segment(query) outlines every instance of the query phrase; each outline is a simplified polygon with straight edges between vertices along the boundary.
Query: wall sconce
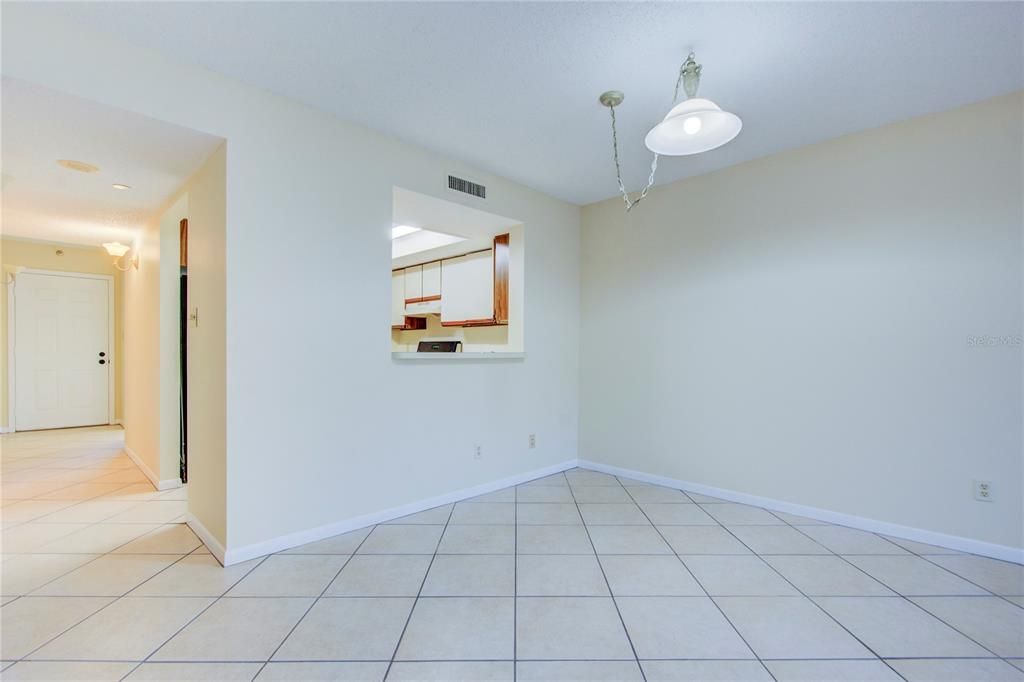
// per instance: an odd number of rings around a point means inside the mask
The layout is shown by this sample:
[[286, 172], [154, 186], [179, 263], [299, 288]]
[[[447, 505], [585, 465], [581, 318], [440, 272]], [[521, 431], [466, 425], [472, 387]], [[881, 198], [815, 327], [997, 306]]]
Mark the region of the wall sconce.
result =
[[124, 245], [118, 242], [104, 243], [103, 246], [109, 254], [114, 257], [113, 266], [121, 271], [127, 271], [133, 267], [137, 270], [139, 267], [139, 255], [137, 251], [133, 257], [128, 258], [122, 266], [121, 262], [131, 250], [130, 246]]

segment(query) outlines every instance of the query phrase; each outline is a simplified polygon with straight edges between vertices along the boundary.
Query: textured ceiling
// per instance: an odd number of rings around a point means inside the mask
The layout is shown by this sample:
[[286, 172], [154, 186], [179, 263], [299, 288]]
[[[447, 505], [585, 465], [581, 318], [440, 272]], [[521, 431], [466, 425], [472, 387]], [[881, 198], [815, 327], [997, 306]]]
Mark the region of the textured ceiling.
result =
[[679, 63], [692, 46], [705, 67], [701, 94], [743, 117], [744, 130], [732, 144], [698, 157], [664, 158], [659, 167], [659, 184], [791, 148], [1024, 88], [1024, 4], [956, 2], [644, 3], [353, 3], [91, 3], [52, 4], [47, 10], [93, 29], [160, 50], [456, 158], [575, 203], [585, 203], [615, 195], [608, 112], [595, 101], [602, 91], [616, 87], [627, 94], [619, 115], [624, 170], [629, 188], [641, 187], [651, 159], [642, 142], [645, 132], [667, 112]]

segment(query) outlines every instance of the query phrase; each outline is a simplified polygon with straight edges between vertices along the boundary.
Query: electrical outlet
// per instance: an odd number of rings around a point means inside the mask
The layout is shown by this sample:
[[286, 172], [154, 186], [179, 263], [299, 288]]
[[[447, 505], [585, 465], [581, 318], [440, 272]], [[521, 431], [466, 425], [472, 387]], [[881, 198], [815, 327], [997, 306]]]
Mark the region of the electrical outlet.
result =
[[479, 461], [482, 457], [482, 446], [478, 445], [475, 446], [474, 455], [474, 459]]
[[536, 447], [536, 435], [534, 434], [529, 434], [528, 442], [529, 444], [529, 448], [532, 449]]
[[993, 501], [993, 491], [991, 482], [975, 480], [974, 483], [974, 498], [979, 501], [989, 502]]

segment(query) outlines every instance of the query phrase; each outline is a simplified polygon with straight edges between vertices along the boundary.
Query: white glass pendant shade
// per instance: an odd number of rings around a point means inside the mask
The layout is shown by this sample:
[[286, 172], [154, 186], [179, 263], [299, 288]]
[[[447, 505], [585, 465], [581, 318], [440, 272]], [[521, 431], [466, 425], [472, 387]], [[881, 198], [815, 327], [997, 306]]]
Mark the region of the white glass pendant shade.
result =
[[119, 258], [125, 255], [131, 248], [118, 242], [113, 242], [111, 243], [104, 243], [103, 246], [109, 255]]
[[672, 108], [665, 118], [648, 133], [645, 139], [645, 144], [650, 151], [663, 156], [676, 156], [697, 154], [711, 150], [725, 144], [735, 138], [741, 130], [742, 123], [739, 117], [729, 112], [723, 111], [717, 104], [707, 99], [694, 97], [686, 100]]

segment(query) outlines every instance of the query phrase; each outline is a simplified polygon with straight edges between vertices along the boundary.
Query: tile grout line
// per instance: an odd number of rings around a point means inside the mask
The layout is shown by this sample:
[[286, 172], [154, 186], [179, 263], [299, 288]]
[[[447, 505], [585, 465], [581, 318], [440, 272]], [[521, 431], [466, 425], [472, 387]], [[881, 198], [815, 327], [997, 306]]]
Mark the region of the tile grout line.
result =
[[[632, 494], [626, 489], [627, 494], [648, 520], [661, 539], [673, 553], [679, 562], [704, 593], [706, 598], [712, 603], [721, 615], [771, 678], [777, 681], [775, 675], [762, 661], [759, 653], [753, 649], [747, 640], [717, 602], [712, 598], [710, 594], [672, 545], [662, 533], [658, 526], [651, 522], [647, 512], [636, 501]], [[690, 499], [686, 492], [679, 490], [683, 495]], [[719, 521], [712, 517], [717, 523]]]
[[[895, 599], [903, 595], [807, 594], [809, 599], [832, 598], [876, 600]], [[315, 597], [308, 595], [224, 595], [223, 599], [240, 601], [253, 599], [268, 600], [291, 600]], [[321, 600], [408, 599], [413, 595], [395, 595], [324, 595]], [[535, 594], [520, 594], [519, 597], [532, 599], [554, 597], [568, 597], [576, 599], [607, 599], [607, 595], [583, 594], [557, 594], [539, 593]], [[76, 594], [72, 595], [28, 595], [10, 598], [31, 600], [51, 598], [104, 598], [119, 599], [111, 595], [93, 594]], [[139, 599], [216, 598], [208, 594], [154, 595], [132, 595], [128, 593], [123, 598]], [[510, 598], [507, 593], [459, 595], [424, 595], [424, 598], [434, 599], [497, 598]], [[668, 599], [701, 599], [701, 595], [659, 594], [619, 594], [620, 598], [645, 597]], [[794, 598], [798, 595], [715, 594], [713, 598], [734, 598], [757, 599]], [[943, 598], [964, 599], [989, 598], [982, 595], [915, 595], [910, 598]], [[672, 552], [654, 555], [601, 554], [610, 557], [672, 557]], [[591, 557], [593, 554], [545, 554], [522, 556], [567, 557]], [[469, 555], [437, 555], [448, 556], [509, 558], [513, 555], [473, 554]], [[733, 557], [750, 555], [678, 555], [683, 561], [687, 557]], [[389, 556], [385, 555], [363, 554], [364, 557]], [[182, 558], [203, 555], [183, 555]], [[345, 556], [343, 553], [332, 556]], [[266, 559], [262, 557], [251, 561]], [[303, 556], [290, 554], [286, 556]], [[409, 555], [414, 556], [430, 556], [426, 555]]]
[[[1024, 605], [1016, 603], [1005, 596], [994, 592], [968, 578], [961, 576], [948, 568], [929, 559], [924, 555], [919, 554], [913, 550], [903, 547], [913, 555], [949, 573], [954, 576], [963, 580], [989, 593], [990, 595], [1019, 608], [1024, 609]], [[918, 607], [923, 609], [931, 615], [952, 627], [954, 627], [933, 612], [921, 605], [914, 602]], [[1004, 656], [999, 656], [1003, 661], [1012, 666], [1017, 667], [1009, 660], [1014, 657]], [[977, 596], [988, 598], [984, 595], [964, 595], [968, 597]], [[930, 595], [915, 595], [918, 598], [927, 597]], [[937, 596], [951, 596], [955, 597], [959, 595], [934, 595]], [[960, 554], [966, 556], [978, 556], [969, 554]], [[947, 555], [950, 556], [959, 556], [957, 555]]]
[[[886, 595], [879, 595], [879, 598], [896, 599], [900, 599], [910, 604], [915, 608], [923, 612], [975, 644], [993, 654], [994, 657], [1001, 658], [997, 654], [964, 633], [949, 623], [931, 613], [916, 603], [911, 599], [881, 579], [872, 575], [868, 572], [847, 559], [846, 556], [833, 551], [827, 547], [832, 554], [847, 564], [888, 589], [894, 593], [895, 597]], [[815, 598], [808, 597], [815, 605], [849, 632], [849, 630], [835, 617], [820, 605]], [[897, 674], [902, 678], [906, 679], [903, 675], [889, 664], [886, 658], [878, 657]], [[814, 541], [814, 538], [803, 532], [801, 529], [786, 522], [786, 523], [806, 537]], [[871, 535], [897, 546], [899, 546], [876, 533], [870, 533]], [[861, 643], [877, 656], [877, 652], [862, 641]], [[893, 556], [891, 555], [874, 555], [877, 556]], [[894, 660], [899, 657], [888, 657]], [[817, 597], [820, 598], [829, 598], [827, 597]], [[855, 636], [851, 631], [851, 635]], [[902, 547], [899, 549], [906, 549]], [[903, 556], [902, 554], [897, 556]], [[857, 638], [860, 642], [860, 638]]]
[[[144, 580], [138, 585], [134, 585], [126, 592], [114, 597], [111, 601], [86, 616], [69, 627], [30, 651], [18, 660], [18, 662], [24, 661], [35, 652], [46, 646], [89, 619], [117, 603], [124, 598], [136, 588], [179, 562], [192, 552], [188, 552], [182, 554], [176, 559], [152, 576]], [[105, 552], [99, 553], [91, 560], [84, 563], [77, 567], [72, 569], [67, 572], [56, 577], [36, 587], [33, 592], [37, 591], [49, 584], [66, 576], [67, 575], [93, 563], [101, 558], [108, 556], [115, 555], [116, 550], [121, 548], [156, 530], [161, 526], [171, 524], [145, 524], [148, 525], [157, 525], [157, 528], [152, 529], [111, 548]], [[103, 497], [114, 495], [119, 491], [132, 486], [144, 483], [152, 487], [152, 484], [147, 481], [138, 481], [140, 482], [129, 483], [119, 488], [107, 492], [93, 498], [89, 498], [79, 501], [64, 508], [67, 509], [77, 506], [83, 502], [98, 500]], [[85, 527], [78, 531], [74, 531], [66, 536], [54, 539], [51, 543], [60, 540], [90, 528], [102, 525], [104, 520], [91, 522], [87, 524], [83, 524]], [[132, 463], [132, 467], [125, 467], [125, 469], [134, 468], [138, 470], [137, 464]], [[114, 457], [124, 454], [122, 447]], [[19, 596], [19, 600], [22, 597], [32, 597], [33, 594]], [[104, 598], [108, 597], [111, 595], [101, 595], [97, 597]], [[143, 500], [139, 503], [141, 504], [151, 500]], [[154, 493], [159, 494], [159, 491], [154, 488]], [[142, 664], [139, 662], [132, 670]], [[34, 554], [47, 554], [42, 552], [37, 552]], [[48, 596], [46, 595], [34, 595], [38, 597]], [[207, 608], [217, 601], [215, 599]], [[44, 494], [50, 494], [57, 491], [52, 491]], [[76, 553], [67, 553], [70, 554], [78, 554]], [[125, 555], [128, 556], [136, 556], [134, 555]]]
[[[513, 539], [514, 543], [512, 560], [513, 558], [513, 660], [512, 664], [513, 672], [513, 682], [518, 682], [518, 557], [518, 486], [513, 486]], [[561, 472], [563, 477], [565, 472]]]
[[[592, 538], [588, 527], [580, 509], [575, 492], [566, 474], [566, 480], [582, 525], [592, 549], [594, 558], [600, 570], [610, 597], [632, 652], [643, 681], [647, 682], [646, 673], [641, 663], [630, 633], [611, 587]], [[619, 488], [624, 488], [616, 477]]]
[[[94, 616], [110, 607], [122, 599], [127, 593], [132, 591], [136, 587], [132, 587], [128, 592], [115, 596], [106, 604], [91, 612], [65, 629], [24, 654], [24, 655], [14, 660], [15, 663], [24, 661], [34, 653], [57, 639], [61, 637], [72, 629], [80, 625]], [[49, 584], [66, 576], [67, 575], [93, 563], [101, 558], [112, 554], [118, 549], [143, 536], [137, 536], [103, 553], [99, 553], [92, 559], [34, 588], [32, 592], [35, 592]], [[118, 491], [136, 484], [137, 483], [129, 483], [124, 486], [110, 491], [94, 498], [90, 498], [82, 501], [87, 501], [114, 494]], [[103, 522], [91, 522], [93, 523], [83, 524], [86, 527], [68, 534], [69, 536], [101, 524]], [[162, 572], [182, 559], [183, 555], [160, 571], [158, 573]], [[7, 604], [12, 603], [19, 600], [23, 597], [30, 597], [33, 595], [30, 594], [26, 595], [21, 595]], [[112, 595], [99, 595], [94, 598], [106, 598]], [[63, 536], [60, 538], [55, 538], [51, 542], [63, 539], [68, 536]], [[36, 597], [53, 596], [55, 595], [35, 595]], [[55, 490], [42, 494], [47, 495], [57, 491]], [[77, 503], [68, 506], [68, 508], [78, 505]], [[66, 487], [71, 487], [79, 484], [77, 483]], [[118, 455], [124, 451], [119, 450]], [[147, 534], [152, 531], [148, 531], [142, 535]], [[35, 554], [46, 554], [41, 552]], [[133, 462], [133, 466], [137, 467]], [[154, 489], [154, 492], [159, 492]]]
[[[1015, 595], [1003, 595], [993, 591], [967, 577], [960, 575], [948, 568], [930, 559], [931, 556], [961, 556], [976, 557], [996, 561], [1000, 560], [967, 553], [942, 555], [923, 555], [906, 548], [903, 548], [912, 555], [923, 560], [936, 567], [987, 592], [989, 595], [975, 595], [978, 596], [991, 596], [999, 598], [1019, 608], [1024, 609], [1022, 605], [1012, 601], [1006, 597]], [[1017, 565], [1010, 562], [1003, 562], [1008, 563], [1012, 566]], [[1024, 593], [1024, 585], [1020, 591]]]
[[[745, 547], [765, 565], [789, 585], [830, 620], [834, 622], [856, 641], [903, 680], [907, 679], [889, 664], [871, 647], [854, 634], [848, 627], [806, 594], [796, 585], [734, 533], [725, 525], [721, 524], [722, 528]], [[803, 534], [828, 552], [834, 554], [831, 549], [816, 541], [813, 537]], [[784, 520], [776, 516], [784, 526], [790, 525]], [[762, 510], [774, 516], [770, 510]], [[829, 556], [827, 554], [818, 556]]]
[[[416, 595], [412, 603], [401, 632], [397, 640], [383, 677], [383, 680], [387, 680], [396, 658], [399, 649], [422, 593], [424, 587], [438, 553], [438, 549], [443, 541], [455, 510], [456, 503], [452, 503], [449, 513], [443, 528], [439, 535], [430, 561], [425, 572]], [[371, 533], [367, 535], [367, 539], [373, 531], [371, 529]]]
[[[970, 641], [989, 652], [995, 657], [1011, 665], [1006, 657], [1000, 656], [989, 648], [966, 634], [956, 627], [934, 614], [915, 602], [909, 597], [896, 590], [881, 580], [877, 578], [847, 559], [846, 556], [862, 556], [860, 555], [843, 555], [833, 551], [802, 530], [797, 524], [792, 523], [778, 516], [771, 511], [754, 505], [743, 505], [753, 507], [765, 511], [779, 519], [786, 526], [795, 530], [812, 541], [820, 545], [831, 554], [819, 555], [815, 556], [826, 556], [830, 555], [835, 556], [893, 592], [896, 595], [945, 625]], [[807, 595], [760, 555], [752, 550], [749, 546], [731, 531], [729, 527], [715, 518], [715, 521], [727, 532], [759, 558], [803, 596], [811, 601], [818, 608], [876, 656], [880, 660], [884, 663], [904, 680], [903, 676], [890, 665], [870, 647], [869, 647], [826, 610], [813, 598]], [[1003, 598], [1013, 604], [1019, 606], [1013, 602], [964, 577], [949, 570], [902, 546], [890, 539], [877, 533], [866, 531], [860, 531], [868, 533], [900, 549], [901, 553], [898, 555], [882, 554], [868, 554], [863, 556], [903, 556], [908, 553], [924, 560], [931, 564], [939, 566], [953, 575], [966, 581], [987, 592], [989, 597]], [[840, 524], [834, 524], [826, 523], [817, 525], [834, 526], [844, 528], [849, 528]], [[979, 556], [969, 553], [960, 553], [969, 556]], [[987, 596], [985, 595], [964, 595], [965, 597], [976, 596]], [[750, 525], [748, 524], [733, 524], [736, 525]], [[919, 597], [923, 595], [914, 595]], [[680, 489], [681, 492], [686, 493]]]
[[[51, 499], [44, 497], [80, 485], [88, 485], [88, 481], [79, 481], [62, 487], [50, 490], [44, 493], [27, 498], [10, 498], [17, 499], [21, 502], [34, 501], [63, 501], [69, 498], [55, 498]], [[72, 498], [73, 503], [66, 508], [74, 507], [83, 502], [93, 501], [98, 499], [115, 493], [128, 487], [144, 483], [153, 487], [151, 482], [149, 480], [127, 483], [121, 486], [95, 496], [76, 500]], [[154, 486], [154, 492], [158, 492]]]
[[184, 624], [157, 646], [133, 668], [121, 678], [122, 682], [138, 668], [150, 661], [151, 657], [185, 629], [215, 605], [223, 599], [225, 594], [242, 580], [264, 563], [268, 559], [270, 555], [261, 558], [261, 559], [252, 569], [241, 576], [228, 587], [220, 596], [214, 597], [210, 603], [185, 622]]
[[[115, 552], [118, 549], [158, 529], [159, 528], [153, 528], [143, 533], [113, 547], [105, 552], [47, 552], [38, 550], [44, 550], [52, 544], [68, 540], [72, 536], [98, 526], [108, 525], [127, 526], [140, 525], [155, 526], [172, 525], [171, 522], [159, 523], [127, 523], [109, 524], [102, 520], [78, 524], [71, 523], [66, 525], [81, 525], [83, 527], [66, 534], [49, 540], [31, 551], [25, 552], [13, 552], [9, 554], [98, 554], [103, 555]], [[139, 484], [133, 483], [116, 490], [111, 491], [95, 498], [91, 498], [83, 501], [83, 502], [100, 500], [100, 498], [116, 494], [119, 490]], [[23, 527], [37, 522], [36, 519], [14, 527]], [[53, 522], [48, 524], [44, 522], [39, 522], [43, 525], [58, 525]], [[8, 530], [4, 528], [4, 533]], [[159, 492], [154, 489], [154, 492]]]
[[[942, 623], [968, 640], [976, 644], [983, 649], [993, 654], [991, 657], [985, 656], [956, 656], [908, 657], [894, 656], [889, 658], [892, 660], [948, 660], [1000, 660], [1009, 665], [1014, 666], [1014, 661], [1018, 666], [1023, 659], [1021, 657], [1009, 656], [1000, 656], [984, 645], [965, 634], [957, 628], [951, 625], [941, 618], [932, 613], [926, 608], [913, 601], [916, 598], [931, 595], [914, 595], [912, 598], [893, 589], [893, 596], [879, 596], [878, 598], [892, 599], [898, 597], [910, 602], [928, 616]], [[887, 587], [886, 583], [876, 578], [865, 570], [853, 563], [848, 557], [861, 556], [856, 554], [844, 555], [840, 555], [825, 546], [826, 554], [760, 554], [751, 550], [752, 555], [758, 557], [763, 563], [767, 563], [770, 569], [779, 574], [782, 579], [788, 583], [804, 598], [809, 600], [813, 603], [830, 618], [838, 624], [867, 649], [880, 660], [888, 665], [887, 660], [880, 657], [869, 647], [862, 642], [851, 632], [815, 601], [815, 597], [810, 596], [798, 587], [765, 559], [765, 557], [778, 556], [835, 556], [841, 559], [846, 563], [876, 582]], [[185, 556], [189, 556], [195, 553], [201, 547], [182, 554], [175, 553], [171, 556], [177, 556], [176, 559], [153, 575], [147, 578], [131, 589], [119, 596], [115, 596], [111, 601], [99, 609], [84, 617], [84, 618], [34, 649], [20, 659], [4, 661], [3, 665], [4, 669], [23, 661], [30, 655], [42, 647], [47, 645], [56, 639], [62, 636], [82, 623], [90, 619], [98, 613], [115, 604], [122, 599], [130, 598], [129, 595], [136, 589], [162, 573], [174, 565], [178, 564]], [[913, 556], [917, 558], [923, 559], [932, 565], [940, 568], [944, 571], [982, 590], [984, 594], [980, 595], [933, 595], [941, 597], [961, 597], [965, 599], [974, 598], [990, 598], [995, 597], [1008, 602], [1020, 609], [1021, 605], [1008, 599], [1003, 595], [997, 594], [967, 578], [958, 574], [954, 571], [927, 558], [929, 555], [923, 555], [902, 546], [886, 537], [876, 533], [871, 534], [891, 544], [900, 551], [900, 556]], [[448, 554], [440, 551], [440, 544], [452, 518], [455, 505], [454, 504], [452, 510], [449, 511], [448, 520], [444, 525], [442, 529], [442, 534], [438, 541], [431, 556], [431, 561], [423, 580], [421, 581], [420, 592], [414, 600], [401, 635], [400, 636], [394, 653], [388, 662], [387, 673], [389, 675], [392, 664], [395, 662], [398, 648], [409, 624], [417, 603], [420, 599], [431, 566], [438, 555], [445, 556], [472, 556], [476, 553], [458, 554]], [[158, 663], [164, 663], [149, 661], [152, 655], [166, 644], [166, 642], [175, 637], [216, 603], [224, 599], [242, 599], [245, 597], [230, 597], [226, 596], [228, 591], [234, 586], [262, 564], [269, 557], [264, 557], [259, 563], [235, 581], [230, 588], [219, 596], [214, 598], [210, 604], [183, 626], [167, 640], [159, 646], [143, 660], [136, 663], [129, 672], [128, 675], [132, 674], [138, 667], [147, 662]], [[513, 502], [514, 506], [513, 510], [514, 549], [513, 553], [514, 563], [514, 603], [516, 603], [519, 597], [517, 586], [517, 570], [519, 553], [518, 549], [517, 532], [519, 527], [518, 510], [518, 494], [516, 490], [516, 486], [508, 486], [514, 489], [513, 496]], [[272, 657], [292, 634], [299, 623], [303, 621], [315, 604], [324, 599], [332, 599], [326, 593], [333, 581], [330, 581], [321, 593], [319, 597], [314, 598], [313, 603], [306, 610], [296, 623], [267, 660], [255, 661], [255, 663], [262, 663], [257, 675], [261, 673], [269, 663]], [[586, 531], [593, 550], [593, 554], [583, 554], [578, 556], [595, 556], [600, 564], [601, 555], [597, 555], [596, 548], [590, 535], [590, 526], [610, 526], [624, 528], [628, 528], [631, 524], [588, 524], [582, 517], [582, 511], [580, 503], [576, 501], [575, 493], [571, 485], [567, 485], [574, 502], [576, 502], [577, 513], [581, 515], [581, 523]], [[771, 526], [770, 524], [735, 524], [729, 526], [715, 518], [713, 524], [662, 524], [665, 526], [704, 526], [706, 527], [716, 525], [722, 528], [745, 547], [750, 550], [750, 547], [733, 532], [732, 527], [756, 527], [760, 525]], [[135, 538], [131, 539], [112, 549], [97, 555], [91, 560], [80, 566], [67, 572], [69, 573], [76, 571], [77, 569], [90, 564], [97, 559], [104, 556], [112, 556], [116, 550], [139, 539], [157, 531], [161, 526], [176, 525], [169, 522], [167, 523], [159, 523], [151, 524], [157, 527]], [[120, 488], [103, 494], [96, 497], [76, 501], [67, 507], [62, 509], [69, 509], [91, 501], [102, 501], [105, 497], [114, 495], [118, 491], [139, 484], [137, 483], [129, 483]], [[46, 543], [48, 545], [67, 537], [83, 531], [88, 528], [96, 526], [112, 525], [114, 524], [106, 524], [107, 518], [85, 524], [81, 524], [84, 528], [74, 531], [66, 536], [52, 540]], [[335, 581], [348, 564], [365, 541], [371, 532], [381, 524], [372, 527], [356, 549], [345, 560], [341, 567], [335, 574]], [[631, 637], [622, 617], [621, 611], [619, 611], [615, 595], [611, 593], [610, 586], [607, 577], [604, 573], [603, 566], [601, 566], [602, 571], [612, 599], [615, 604], [621, 622], [632, 647]], [[798, 524], [790, 522], [785, 519], [781, 519], [782, 523], [796, 531], [816, 544], [822, 544], [806, 532], [804, 532]], [[647, 514], [645, 509], [636, 500], [627, 488], [627, 493], [635, 506], [639, 508], [655, 530], [661, 535], [661, 526], [650, 522], [650, 518]], [[30, 556], [42, 554], [62, 554], [66, 555], [87, 554], [93, 554], [89, 553], [41, 552], [32, 551], [31, 552], [15, 553], [6, 556]], [[516, 670], [516, 663], [518, 656], [516, 637], [516, 611], [514, 611], [513, 658], [513, 669]], [[795, 659], [778, 659], [766, 658], [762, 660], [759, 656], [758, 659], [764, 665], [763, 660], [864, 660], [868, 659], [843, 658]], [[62, 510], [58, 510], [23, 523], [8, 527], [5, 531], [22, 526], [25, 524], [35, 523], [40, 519], [50, 515], [57, 513]], [[48, 595], [16, 595], [8, 604], [15, 602], [23, 598], [32, 599], [42, 597]], [[559, 526], [564, 527], [577, 524], [524, 524], [525, 527], [534, 525], [543, 527]], [[35, 589], [37, 590], [68, 574], [64, 573], [47, 581]], [[677, 559], [683, 563], [684, 567], [689, 571], [689, 569], [686, 565], [683, 556], [692, 556], [690, 555], [681, 555], [673, 549]], [[126, 556], [162, 555], [167, 556], [167, 554], [159, 553], [134, 553]], [[634, 658], [641, 669], [641, 675], [645, 674], [634, 647]], [[452, 524], [457, 525], [483, 526], [492, 525], [499, 526], [508, 524]], [[155, 497], [143, 501], [139, 501], [138, 505], [131, 507], [133, 509], [150, 501], [157, 501]], [[692, 500], [692, 503], [703, 509], [704, 504], [712, 505], [716, 503], [709, 502], [699, 503]], [[305, 554], [296, 552], [297, 555], [316, 556], [325, 556], [324, 554], [318, 553], [313, 553]], [[831, 526], [847, 528], [838, 524], [815, 524], [813, 525]], [[888, 554], [872, 554], [864, 554], [864, 556], [896, 556]], [[702, 589], [704, 588], [694, 575], [690, 571], [690, 574]], [[40, 465], [37, 468], [41, 470], [48, 470], [53, 468]], [[706, 590], [704, 590], [706, 596], [714, 603], [716, 598], [708, 595]], [[696, 660], [694, 659], [648, 659], [651, 660]], [[620, 487], [629, 488], [620, 481], [616, 484]], [[67, 487], [89, 482], [89, 481], [84, 480]], [[465, 504], [481, 504], [476, 503], [471, 500], [466, 500]], [[605, 504], [617, 504], [615, 503], [587, 503], [596, 505]], [[960, 553], [966, 556], [978, 556], [968, 553]], [[589, 660], [587, 659], [557, 659], [560, 660]], [[705, 556], [732, 556], [730, 555], [702, 555]], [[87, 466], [78, 467], [78, 469], [90, 468]], [[166, 598], [176, 598], [172, 595], [167, 595]], [[45, 495], [52, 494], [53, 491], [41, 494]], [[189, 663], [197, 663], [200, 661], [186, 661]], [[100, 477], [108, 475], [110, 473], [103, 473]], [[405, 555], [409, 553], [394, 553], [400, 555]], [[680, 490], [681, 494], [686, 495], [685, 491]], [[826, 595], [832, 597], [844, 595]], [[45, 525], [46, 522], [40, 522], [40, 525]], [[561, 477], [567, 478], [563, 472]], [[98, 659], [82, 659], [85, 660], [100, 660]], [[159, 496], [159, 490], [154, 492]], [[534, 502], [533, 504], [546, 504], [542, 503]], [[503, 554], [493, 556], [508, 556]], [[723, 597], [727, 595], [718, 595], [718, 597]], [[36, 659], [41, 661], [50, 659]], [[24, 501], [31, 501], [29, 500], [19, 500], [19, 502]], [[856, 597], [859, 595], [851, 595], [851, 597]], [[661, 487], [667, 488], [667, 486], [654, 486]], [[753, 508], [761, 509], [758, 506]], [[769, 675], [773, 674], [768, 670]], [[110, 595], [100, 595], [105, 597]], [[731, 659], [721, 659], [724, 660], [733, 660]], [[541, 557], [545, 554], [539, 554]], [[862, 598], [871, 598], [866, 596]], [[589, 486], [580, 486], [583, 487], [591, 487]], [[429, 525], [437, 525], [435, 524], [426, 524]], [[419, 660], [417, 659], [408, 659], [411, 660]], [[29, 471], [29, 468], [24, 469]], [[664, 541], [664, 534], [662, 538]]]
[[75, 622], [52, 637], [48, 639], [42, 644], [25, 653], [24, 655], [15, 659], [9, 659], [14, 662], [19, 663], [26, 661], [28, 656], [62, 636], [72, 629], [76, 627], [98, 613], [117, 601], [116, 597], [109, 602], [99, 607], [94, 611], [90, 612], [81, 619]]
[[[342, 563], [332, 578], [328, 580], [318, 596], [316, 596], [304, 612], [296, 621], [263, 663], [251, 680], [256, 679], [271, 661], [275, 655], [322, 598], [356, 555], [373, 531], [372, 528]], [[272, 556], [286, 556], [279, 552], [266, 556], [265, 560]], [[246, 573], [248, 577], [258, 566]]]
[[[146, 532], [115, 547], [103, 553], [97, 553], [94, 558], [36, 587], [29, 593], [19, 596], [30, 597], [50, 597], [62, 595], [53, 595], [35, 594], [39, 590], [54, 582], [63, 578], [80, 569], [90, 565], [102, 558], [116, 554], [117, 550], [159, 529], [159, 528]], [[127, 595], [135, 589], [158, 575], [194, 552], [198, 547], [191, 551], [182, 554], [174, 553], [122, 553], [121, 556], [179, 556], [177, 559], [123, 594], [115, 597], [115, 601]], [[84, 596], [103, 597], [111, 595], [63, 595], [64, 596]], [[76, 556], [80, 554], [95, 554], [93, 553], [56, 553]], [[101, 521], [90, 526], [101, 525]], [[176, 524], [160, 524], [164, 525], [178, 525]]]

